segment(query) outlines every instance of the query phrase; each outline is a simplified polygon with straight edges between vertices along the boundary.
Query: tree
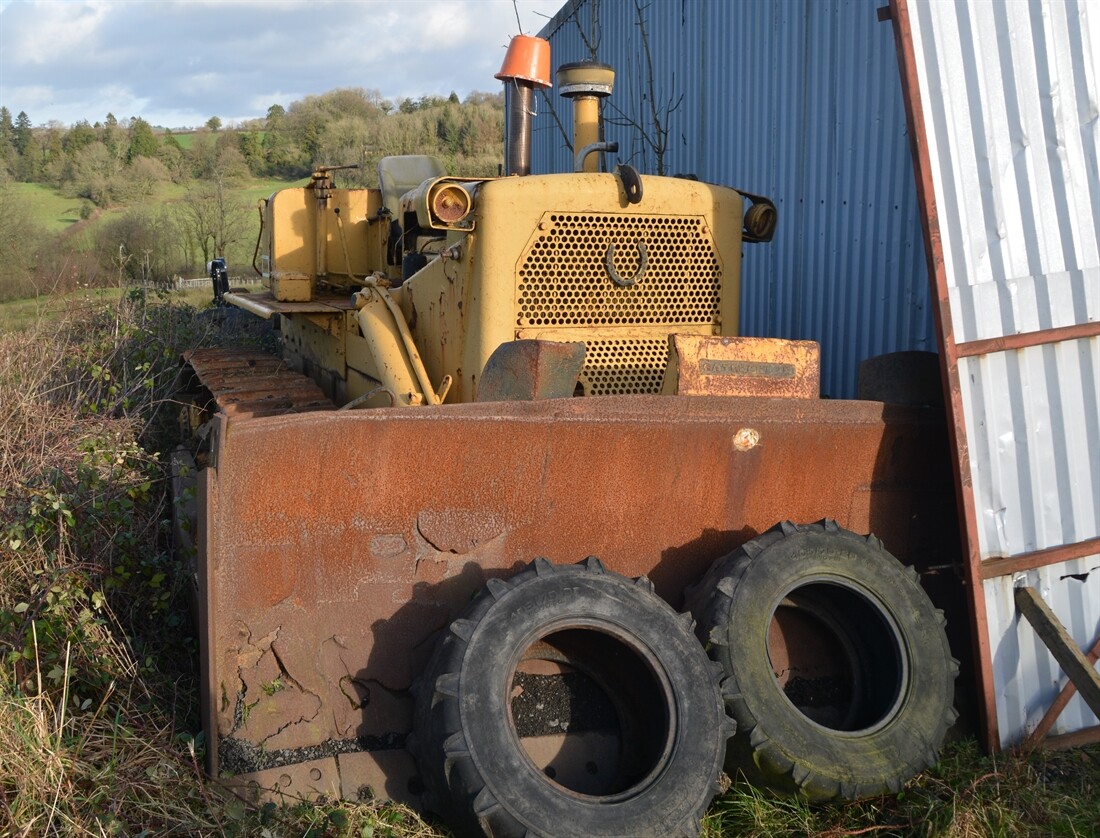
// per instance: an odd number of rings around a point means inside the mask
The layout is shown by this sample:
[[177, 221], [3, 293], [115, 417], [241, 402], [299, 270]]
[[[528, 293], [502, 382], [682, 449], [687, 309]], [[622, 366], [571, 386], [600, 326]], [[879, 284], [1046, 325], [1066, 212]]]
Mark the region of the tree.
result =
[[16, 162], [15, 172], [18, 180], [25, 182], [38, 182], [42, 177], [46, 153], [41, 140], [32, 132], [28, 132], [22, 151]]
[[436, 121], [436, 137], [444, 146], [450, 156], [457, 156], [460, 150], [462, 137], [463, 119], [458, 108], [450, 106], [440, 109]]
[[108, 113], [105, 119], [101, 134], [101, 139], [110, 156], [116, 163], [116, 172], [126, 160], [129, 149], [129, 142], [113, 113]]
[[230, 182], [245, 177], [249, 174], [248, 165], [238, 148], [236, 132], [230, 131], [215, 135], [205, 131], [201, 131], [193, 136], [191, 148], [187, 150], [186, 155], [190, 163], [191, 177], [208, 180], [220, 177]]
[[131, 163], [141, 157], [152, 158], [156, 156], [158, 148], [158, 143], [150, 125], [143, 119], [139, 117], [132, 120], [129, 129], [129, 142], [128, 159]]
[[48, 125], [42, 141], [42, 149], [41, 172], [46, 180], [59, 186], [66, 159], [63, 140], [66, 131], [62, 123], [52, 120]]
[[0, 156], [12, 145], [14, 138], [14, 125], [10, 110], [5, 106], [0, 106]]
[[73, 154], [67, 164], [63, 177], [66, 194], [86, 198], [99, 206], [108, 206], [118, 195], [120, 184], [119, 175], [121, 167], [117, 158], [113, 156], [105, 144], [97, 141], [81, 149]]
[[242, 201], [233, 198], [229, 191], [226, 179], [216, 174], [212, 179], [200, 182], [190, 189], [178, 206], [178, 217], [181, 227], [187, 231], [190, 239], [201, 251], [203, 264], [216, 257], [224, 255], [230, 246], [241, 240], [247, 227], [250, 208]]
[[71, 155], [98, 140], [98, 135], [94, 128], [84, 119], [74, 124], [65, 135], [63, 145], [66, 152]]
[[265, 163], [263, 145], [255, 132], [241, 132], [238, 136], [238, 148], [248, 165], [251, 172], [255, 174], [261, 174]]
[[[615, 114], [615, 118], [607, 118], [608, 123], [630, 128], [632, 132], [630, 161], [640, 156], [643, 166], [647, 166], [648, 156], [652, 152], [657, 175], [666, 175], [666, 154], [668, 150], [672, 115], [684, 101], [684, 94], [672, 92], [666, 97], [658, 89], [649, 38], [649, 23], [645, 16], [651, 6], [641, 0], [632, 0], [635, 22], [639, 32], [641, 48], [636, 83], [640, 92], [640, 101], [628, 102], [630, 113], [614, 101], [607, 99], [607, 107]], [[600, 36], [599, 13], [599, 1], [592, 2], [592, 25], [587, 34], [574, 12], [573, 19], [594, 60]], [[554, 112], [551, 97], [545, 98]], [[558, 119], [558, 124], [565, 135], [564, 127]]]
[[32, 274], [37, 261], [40, 243], [44, 240], [44, 234], [29, 217], [21, 200], [10, 188], [0, 186], [0, 300], [9, 300], [33, 294]]
[[145, 203], [153, 194], [160, 183], [170, 180], [171, 176], [165, 164], [155, 157], [141, 156], [134, 159], [133, 163], [128, 167], [125, 188], [128, 197], [140, 203]]
[[[118, 273], [120, 280], [134, 282], [164, 279], [185, 267], [181, 243], [182, 235], [175, 214], [164, 207], [158, 208], [141, 208], [130, 209], [124, 214], [106, 221], [96, 229], [94, 237], [96, 253], [103, 269]], [[152, 159], [142, 158], [141, 164], [155, 163]]]
[[157, 158], [166, 168], [174, 182], [180, 183], [187, 179], [188, 167], [188, 160], [177, 141], [172, 137], [172, 142], [162, 142], [157, 154]]
[[334, 121], [328, 126], [322, 138], [322, 143], [315, 163], [326, 165], [359, 165], [359, 170], [349, 170], [340, 173], [340, 184], [347, 186], [366, 186], [374, 183], [378, 157], [371, 157], [371, 153], [376, 146], [371, 124], [352, 117], [345, 117]]
[[503, 109], [504, 105], [504, 95], [502, 91], [493, 92], [473, 91], [464, 99], [464, 104], [477, 106], [482, 105], [488, 105], [498, 109]]
[[268, 109], [266, 117], [266, 126], [267, 130], [277, 130], [279, 127], [286, 112], [282, 105], [278, 104], [273, 104]]
[[222, 122], [220, 118], [216, 116], [211, 116], [204, 125], [213, 132], [216, 132], [220, 130], [222, 126]]
[[311, 162], [311, 164], [316, 161], [320, 153], [325, 124], [320, 116], [313, 115], [308, 117], [300, 133], [299, 142], [301, 147]]
[[13, 143], [17, 152], [21, 156], [25, 154], [32, 137], [32, 129], [30, 120], [25, 111], [20, 111], [15, 121], [13, 132]]

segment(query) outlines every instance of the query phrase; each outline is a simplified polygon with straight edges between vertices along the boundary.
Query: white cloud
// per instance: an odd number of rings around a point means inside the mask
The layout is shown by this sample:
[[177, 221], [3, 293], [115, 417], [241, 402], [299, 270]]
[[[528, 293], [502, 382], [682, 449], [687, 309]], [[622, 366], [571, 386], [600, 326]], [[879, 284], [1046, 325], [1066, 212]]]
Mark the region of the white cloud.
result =
[[[225, 121], [263, 116], [273, 102], [287, 106], [306, 95], [350, 87], [373, 88], [389, 99], [500, 89], [493, 75], [499, 68], [509, 37], [518, 31], [512, 0], [360, 0], [350, 3], [295, 0], [0, 0], [0, 102], [15, 112], [25, 109], [35, 124], [102, 119], [107, 112], [142, 116], [154, 124], [176, 127], [201, 124], [215, 113]], [[535, 33], [566, 0], [518, 0], [524, 32]]]
[[90, 48], [99, 42], [98, 33], [111, 11], [111, 4], [105, 0], [89, 0], [77, 3], [58, 2], [54, 0], [37, 0], [32, 3], [10, 4], [10, 8], [2, 9], [6, 20], [9, 15], [14, 16], [17, 9], [22, 13], [28, 11], [18, 7], [25, 5], [32, 7], [29, 11], [33, 21], [32, 26], [19, 26], [19, 38], [4, 39], [5, 52], [10, 51], [15, 61], [41, 65], [52, 60], [52, 56], [61, 51]]

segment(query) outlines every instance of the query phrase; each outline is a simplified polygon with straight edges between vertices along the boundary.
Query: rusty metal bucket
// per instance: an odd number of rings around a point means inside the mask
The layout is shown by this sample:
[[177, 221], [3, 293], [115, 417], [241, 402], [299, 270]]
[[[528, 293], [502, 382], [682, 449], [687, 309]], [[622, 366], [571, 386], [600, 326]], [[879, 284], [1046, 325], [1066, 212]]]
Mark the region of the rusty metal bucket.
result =
[[420, 787], [405, 742], [413, 722], [409, 687], [430, 655], [433, 640], [490, 577], [507, 577], [538, 555], [569, 564], [594, 554], [610, 569], [628, 576], [649, 575], [660, 595], [678, 608], [684, 587], [699, 579], [711, 562], [782, 519], [808, 522], [828, 517], [857, 532], [875, 532], [903, 562], [943, 562], [958, 550], [945, 523], [954, 513], [942, 416], [931, 410], [874, 403], [794, 399], [643, 396], [478, 404], [219, 420], [213, 435], [210, 466], [199, 475], [198, 573], [205, 728], [209, 738], [210, 769], [254, 790], [299, 796], [376, 797], [415, 802]]

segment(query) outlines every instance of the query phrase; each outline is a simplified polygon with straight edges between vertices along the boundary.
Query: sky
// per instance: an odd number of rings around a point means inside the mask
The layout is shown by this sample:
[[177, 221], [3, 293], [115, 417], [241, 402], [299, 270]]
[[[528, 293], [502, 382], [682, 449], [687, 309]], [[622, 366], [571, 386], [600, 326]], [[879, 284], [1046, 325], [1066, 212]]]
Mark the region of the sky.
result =
[[273, 103], [285, 107], [308, 95], [355, 87], [377, 90], [390, 100], [456, 93], [462, 98], [474, 90], [496, 92], [502, 84], [492, 76], [499, 71], [509, 39], [519, 31], [535, 35], [567, 0], [456, 0], [0, 0], [0, 103], [15, 115], [24, 110], [35, 127], [56, 121], [68, 126], [84, 118], [93, 124], [111, 113], [120, 120], [139, 116], [157, 127], [198, 127], [215, 115], [226, 125], [264, 115]]

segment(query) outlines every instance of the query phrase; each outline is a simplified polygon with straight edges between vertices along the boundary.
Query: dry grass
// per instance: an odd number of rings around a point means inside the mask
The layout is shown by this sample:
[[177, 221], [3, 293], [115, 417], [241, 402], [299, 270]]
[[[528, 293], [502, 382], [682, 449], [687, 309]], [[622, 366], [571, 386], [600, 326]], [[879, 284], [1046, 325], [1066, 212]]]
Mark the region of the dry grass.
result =
[[[241, 339], [238, 322], [180, 305], [125, 298], [89, 316], [37, 321], [23, 333], [0, 335], [0, 660], [0, 836], [202, 835], [217, 836], [386, 836], [426, 838], [443, 834], [401, 807], [333, 802], [251, 806], [202, 773], [195, 664], [198, 649], [187, 617], [188, 574], [172, 557], [167, 533], [168, 505], [163, 457], [173, 422], [172, 392], [179, 348]], [[939, 766], [913, 781], [901, 795], [852, 804], [813, 807], [796, 800], [779, 800], [737, 785], [714, 803], [704, 825], [707, 838], [738, 835], [907, 836], [1095, 836], [1100, 819], [1100, 748], [993, 759], [982, 756], [971, 742], [952, 746]]]
[[772, 798], [741, 784], [714, 803], [704, 825], [706, 838], [721, 836], [821, 836], [827, 838], [864, 835], [893, 838], [969, 838], [1052, 836], [1092, 838], [1100, 834], [1100, 748], [1092, 747], [1063, 752], [1041, 750], [1029, 755], [983, 756], [971, 740], [948, 746], [940, 765], [911, 781], [901, 794], [853, 803], [812, 806], [796, 800]]
[[41, 318], [24, 331], [0, 337], [0, 517], [0, 835], [26, 836], [181, 835], [432, 835], [415, 814], [395, 807], [304, 804], [287, 808], [250, 806], [202, 775], [195, 664], [198, 649], [187, 617], [188, 575], [173, 559], [167, 539], [168, 502], [163, 455], [175, 421], [171, 395], [180, 348], [242, 338], [236, 319], [228, 337], [220, 316], [177, 305], [151, 304], [138, 295], [75, 318]]

